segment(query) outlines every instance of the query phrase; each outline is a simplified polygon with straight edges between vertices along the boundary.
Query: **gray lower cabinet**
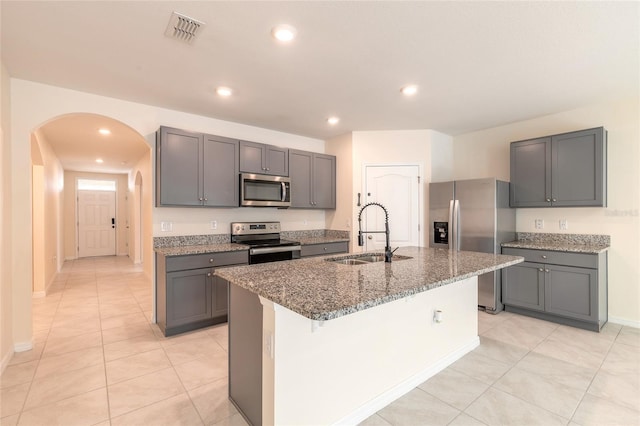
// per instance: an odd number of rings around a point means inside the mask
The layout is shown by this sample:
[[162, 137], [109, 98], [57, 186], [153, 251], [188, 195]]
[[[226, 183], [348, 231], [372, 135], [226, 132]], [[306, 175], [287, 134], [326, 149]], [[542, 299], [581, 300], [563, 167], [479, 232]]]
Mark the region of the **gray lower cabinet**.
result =
[[502, 254], [525, 257], [525, 262], [503, 269], [502, 274], [502, 296], [506, 310], [591, 330], [598, 331], [608, 320], [607, 303], [607, 253], [589, 254], [513, 248], [502, 248]]
[[225, 137], [191, 132], [162, 126], [157, 133], [156, 172], [156, 206], [238, 207], [239, 203], [238, 175], [239, 155], [239, 141]]
[[214, 275], [215, 268], [248, 263], [248, 251], [237, 251], [235, 252], [211, 253], [204, 254], [167, 257], [159, 253], [156, 254], [156, 286], [157, 322], [160, 329], [168, 336], [227, 321], [228, 303], [228, 281]]
[[280, 176], [289, 176], [289, 168], [288, 149], [264, 144], [247, 141], [240, 141], [240, 153], [239, 168], [241, 173], [250, 173]]
[[297, 150], [289, 150], [289, 174], [291, 178], [291, 208], [298, 208], [321, 209], [336, 209], [336, 157], [331, 155], [310, 152]]
[[301, 246], [301, 257], [314, 256], [333, 254], [343, 253], [347, 253], [349, 248], [348, 246], [348, 242], [335, 242], [320, 244], [306, 244]]
[[510, 145], [510, 181], [510, 207], [557, 207], [606, 206], [607, 202], [606, 180], [607, 146], [607, 131], [602, 127], [514, 142]]

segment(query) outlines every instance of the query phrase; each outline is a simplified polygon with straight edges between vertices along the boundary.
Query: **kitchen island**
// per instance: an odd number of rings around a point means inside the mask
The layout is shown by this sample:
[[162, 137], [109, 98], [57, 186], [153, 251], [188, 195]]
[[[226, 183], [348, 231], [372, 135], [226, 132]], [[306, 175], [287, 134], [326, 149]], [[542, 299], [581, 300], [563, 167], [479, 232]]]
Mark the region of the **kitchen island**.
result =
[[414, 247], [398, 249], [396, 259], [391, 264], [382, 262], [354, 265], [333, 262], [334, 256], [221, 269], [215, 273], [230, 282], [229, 309], [229, 393], [231, 400], [251, 424], [353, 424], [363, 420], [455, 361], [478, 345], [477, 322], [477, 276], [521, 262], [521, 257]]

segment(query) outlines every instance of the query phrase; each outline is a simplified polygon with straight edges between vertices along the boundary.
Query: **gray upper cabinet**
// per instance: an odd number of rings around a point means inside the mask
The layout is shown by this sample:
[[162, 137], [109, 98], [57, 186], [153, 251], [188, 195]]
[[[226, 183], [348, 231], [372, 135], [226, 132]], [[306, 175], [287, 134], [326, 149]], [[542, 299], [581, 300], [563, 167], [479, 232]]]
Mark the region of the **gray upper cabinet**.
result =
[[240, 141], [240, 172], [245, 173], [250, 173], [271, 175], [278, 176], [289, 176], [289, 172], [288, 149], [269, 145], [246, 141]]
[[224, 137], [202, 134], [162, 126], [157, 135], [156, 206], [189, 206], [234, 207], [239, 205], [238, 175], [239, 153], [239, 141]]
[[235, 207], [239, 206], [239, 141], [218, 136], [204, 135], [203, 165], [204, 201], [204, 206], [214, 206]]
[[157, 151], [156, 155], [157, 163], [156, 170], [157, 174], [156, 183], [156, 206], [201, 206], [203, 197], [202, 190], [202, 163], [203, 135], [167, 127], [161, 127], [157, 135]]
[[289, 150], [289, 169], [291, 180], [291, 208], [336, 209], [336, 156], [297, 150]]
[[606, 163], [607, 131], [602, 127], [511, 143], [511, 180], [510, 203], [511, 207], [551, 207], [606, 206]]

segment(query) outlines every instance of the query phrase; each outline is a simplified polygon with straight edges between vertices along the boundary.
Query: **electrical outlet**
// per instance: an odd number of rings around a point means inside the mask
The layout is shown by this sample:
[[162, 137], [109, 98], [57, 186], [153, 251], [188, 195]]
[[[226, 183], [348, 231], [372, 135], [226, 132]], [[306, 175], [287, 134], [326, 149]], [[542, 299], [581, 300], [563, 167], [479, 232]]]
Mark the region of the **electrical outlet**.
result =
[[560, 219], [559, 222], [559, 229], [562, 230], [567, 230], [568, 228], [568, 223], [566, 219]]
[[212, 230], [216, 230], [217, 228], [217, 222], [218, 221], [214, 220], [210, 222], [210, 229]]
[[161, 231], [166, 232], [172, 231], [173, 227], [173, 223], [171, 222], [161, 222]]
[[544, 227], [544, 220], [542, 219], [535, 219], [535, 229], [543, 229]]

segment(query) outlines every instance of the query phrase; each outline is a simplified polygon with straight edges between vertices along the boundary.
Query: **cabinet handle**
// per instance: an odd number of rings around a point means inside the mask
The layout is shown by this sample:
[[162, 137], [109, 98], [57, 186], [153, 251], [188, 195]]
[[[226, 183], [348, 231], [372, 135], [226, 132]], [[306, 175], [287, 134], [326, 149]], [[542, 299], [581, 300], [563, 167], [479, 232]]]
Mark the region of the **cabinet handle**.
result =
[[324, 247], [323, 250], [326, 251], [327, 251], [327, 247]]
[[207, 277], [211, 277], [212, 275], [212, 274], [210, 271], [208, 274], [207, 272]]
[[549, 270], [547, 269], [544, 270], [546, 271], [544, 272], [549, 273]]
[[267, 166], [266, 171], [270, 171], [270, 167], [269, 169]]
[[214, 261], [214, 258], [210, 258], [209, 261], [211, 263], [215, 262]]
[[551, 199], [550, 198], [546, 198], [546, 202], [551, 202]]
[[201, 198], [200, 196], [199, 201], [201, 201], [202, 203], [203, 199], [202, 196]]
[[539, 268], [539, 272], [543, 272], [545, 270], [543, 268]]
[[554, 198], [553, 197], [552, 201], [555, 202], [558, 200]]
[[546, 255], [542, 255], [542, 256], [543, 259], [547, 259], [547, 256]]

